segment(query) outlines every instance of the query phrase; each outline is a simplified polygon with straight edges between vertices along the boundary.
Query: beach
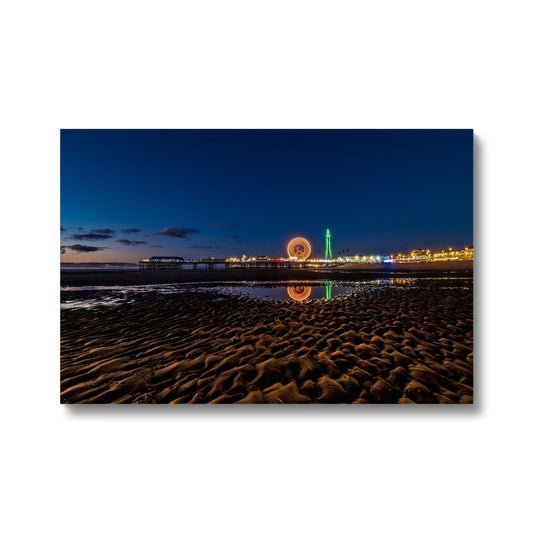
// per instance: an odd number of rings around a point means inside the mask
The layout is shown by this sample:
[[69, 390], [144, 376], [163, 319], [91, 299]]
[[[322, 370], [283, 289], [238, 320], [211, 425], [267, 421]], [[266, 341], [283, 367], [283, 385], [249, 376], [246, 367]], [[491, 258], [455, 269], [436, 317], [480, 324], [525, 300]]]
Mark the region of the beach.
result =
[[[440, 279], [420, 273], [417, 283], [404, 287], [401, 276], [383, 287], [363, 286], [357, 295], [301, 302], [260, 300], [215, 292], [184, 291], [177, 294], [168, 294], [147, 290], [136, 293], [123, 305], [90, 309], [61, 310], [61, 403], [357, 403], [473, 403], [473, 287], [471, 274], [442, 272]], [[116, 276], [102, 275], [95, 278], [85, 273], [85, 281], [95, 285], [116, 282]], [[136, 272], [124, 273], [123, 280], [136, 278]], [[364, 274], [351, 274], [352, 279], [366, 279]], [[61, 278], [64, 285], [72, 282]]]

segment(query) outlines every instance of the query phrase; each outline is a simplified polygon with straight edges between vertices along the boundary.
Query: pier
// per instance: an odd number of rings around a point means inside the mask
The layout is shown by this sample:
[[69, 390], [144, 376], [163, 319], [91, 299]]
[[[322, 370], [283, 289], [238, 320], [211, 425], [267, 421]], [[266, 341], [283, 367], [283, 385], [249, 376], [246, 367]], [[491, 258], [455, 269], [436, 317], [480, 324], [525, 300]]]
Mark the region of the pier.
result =
[[294, 260], [274, 260], [230, 261], [223, 259], [212, 259], [186, 260], [179, 258], [152, 258], [148, 260], [143, 260], [138, 263], [140, 271], [166, 271], [199, 270], [223, 270], [238, 269], [242, 270], [255, 269], [292, 269], [313, 268], [329, 266], [329, 262], [318, 262], [315, 260], [308, 261]]

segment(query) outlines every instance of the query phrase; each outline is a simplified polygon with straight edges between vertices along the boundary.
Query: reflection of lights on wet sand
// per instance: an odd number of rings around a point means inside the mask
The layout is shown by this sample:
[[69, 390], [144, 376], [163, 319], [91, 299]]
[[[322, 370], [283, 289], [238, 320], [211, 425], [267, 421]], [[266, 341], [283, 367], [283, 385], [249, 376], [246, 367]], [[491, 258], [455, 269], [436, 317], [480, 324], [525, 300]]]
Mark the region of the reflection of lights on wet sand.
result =
[[404, 285], [409, 284], [411, 280], [410, 279], [402, 278], [391, 278], [388, 282], [389, 284], [394, 286], [397, 285]]
[[290, 298], [295, 301], [303, 301], [309, 298], [311, 294], [311, 287], [309, 286], [305, 287], [301, 286], [295, 287], [287, 287], [287, 292]]

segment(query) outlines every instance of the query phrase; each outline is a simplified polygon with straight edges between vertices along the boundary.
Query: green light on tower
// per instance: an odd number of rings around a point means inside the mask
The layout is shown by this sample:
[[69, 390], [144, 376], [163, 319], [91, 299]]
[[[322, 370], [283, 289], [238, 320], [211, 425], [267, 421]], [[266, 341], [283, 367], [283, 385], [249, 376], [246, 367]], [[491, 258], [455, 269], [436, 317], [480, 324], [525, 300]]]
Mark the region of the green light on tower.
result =
[[326, 231], [326, 242], [325, 255], [325, 259], [330, 259], [332, 258], [331, 245], [331, 236], [330, 231], [328, 228]]

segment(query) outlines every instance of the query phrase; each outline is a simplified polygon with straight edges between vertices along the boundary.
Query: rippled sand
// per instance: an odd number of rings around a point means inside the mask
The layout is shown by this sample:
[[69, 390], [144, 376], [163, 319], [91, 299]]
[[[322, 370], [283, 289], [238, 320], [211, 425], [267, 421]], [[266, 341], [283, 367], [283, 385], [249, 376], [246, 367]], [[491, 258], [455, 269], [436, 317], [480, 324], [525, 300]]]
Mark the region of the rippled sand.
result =
[[67, 403], [473, 403], [473, 311], [472, 290], [461, 288], [448, 289], [431, 286], [411, 289], [391, 288], [336, 300], [300, 303], [288, 302], [254, 301], [216, 293], [138, 294], [132, 303], [94, 310], [69, 310], [61, 312], [61, 402]]

